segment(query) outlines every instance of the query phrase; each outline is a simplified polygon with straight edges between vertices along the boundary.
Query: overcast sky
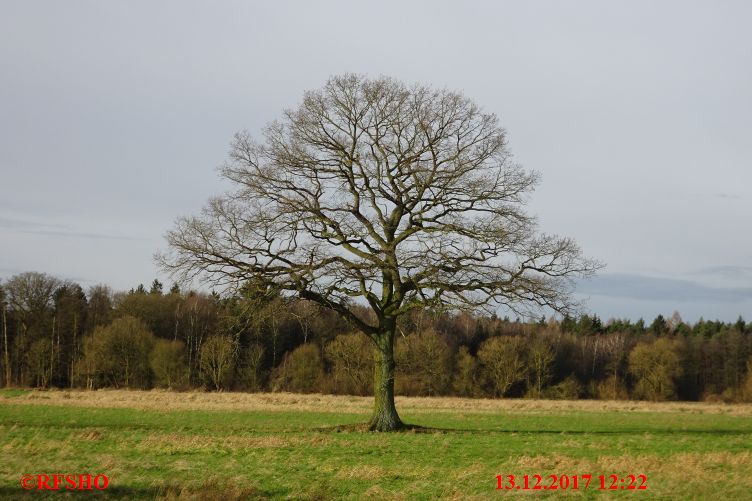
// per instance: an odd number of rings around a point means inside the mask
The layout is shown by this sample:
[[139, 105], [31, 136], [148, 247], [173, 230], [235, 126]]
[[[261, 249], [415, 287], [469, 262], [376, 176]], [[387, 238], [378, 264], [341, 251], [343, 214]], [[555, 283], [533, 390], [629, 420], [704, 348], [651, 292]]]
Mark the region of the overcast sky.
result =
[[591, 311], [603, 317], [649, 318], [678, 310], [685, 319], [752, 317], [752, 139], [752, 2], [709, 1], [475, 2], [180, 2], [6, 1], [0, 2], [0, 279], [24, 271], [41, 271], [89, 285], [102, 282], [123, 290], [159, 276], [151, 256], [165, 246], [162, 236], [178, 215], [197, 213], [208, 197], [225, 189], [214, 169], [225, 159], [232, 133], [244, 127], [255, 134], [286, 107], [298, 104], [304, 90], [322, 86], [331, 75], [350, 71], [457, 89], [500, 117], [517, 162], [542, 173], [542, 183], [530, 203], [544, 231], [575, 237], [587, 254], [608, 264], [597, 278], [578, 287]]

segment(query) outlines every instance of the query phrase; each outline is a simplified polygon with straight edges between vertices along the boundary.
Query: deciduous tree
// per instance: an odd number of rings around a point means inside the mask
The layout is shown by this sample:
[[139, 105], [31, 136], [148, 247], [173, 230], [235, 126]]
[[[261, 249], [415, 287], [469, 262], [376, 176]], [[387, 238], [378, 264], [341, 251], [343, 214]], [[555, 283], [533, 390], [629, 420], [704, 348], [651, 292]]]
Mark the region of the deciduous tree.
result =
[[395, 357], [398, 364], [397, 387], [400, 394], [406, 394], [422, 396], [435, 396], [445, 393], [451, 381], [452, 358], [450, 348], [438, 333], [432, 330], [427, 330], [409, 335], [398, 339], [395, 349]]
[[456, 358], [452, 384], [452, 389], [458, 396], [469, 397], [477, 396], [480, 392], [480, 387], [478, 375], [478, 361], [469, 352], [466, 346], [461, 346]]
[[300, 346], [287, 354], [280, 365], [276, 368], [273, 388], [287, 391], [303, 393], [310, 393], [318, 391], [324, 375], [320, 349], [314, 344], [308, 343]]
[[478, 359], [482, 365], [484, 374], [491, 384], [494, 394], [501, 397], [516, 383], [524, 378], [525, 370], [524, 352], [525, 348], [523, 338], [517, 336], [513, 337], [494, 337], [484, 342], [478, 352]]
[[[492, 309], [500, 304], [519, 314], [545, 306], [561, 312], [572, 311], [571, 278], [590, 274], [598, 264], [583, 257], [574, 240], [536, 233], [535, 219], [524, 211], [525, 202], [539, 178], [512, 161], [506, 133], [496, 117], [457, 92], [407, 85], [390, 79], [345, 75], [332, 78], [322, 89], [305, 93], [302, 103], [265, 128], [263, 139], [257, 142], [246, 131], [235, 134], [229, 160], [220, 172], [236, 189], [211, 200], [201, 216], [181, 218], [167, 236], [170, 252], [157, 258], [166, 269], [187, 281], [199, 277], [216, 286], [239, 287], [249, 281], [260, 280], [287, 294], [311, 301], [335, 311], [372, 339], [375, 347], [374, 410], [370, 425], [373, 430], [395, 430], [403, 426], [394, 404], [394, 342], [398, 319], [412, 310], [428, 306], [440, 309]], [[373, 311], [370, 319], [358, 314], [354, 307], [366, 304]]]
[[210, 337], [201, 347], [199, 359], [199, 365], [202, 373], [209, 383], [218, 391], [222, 389], [226, 386], [235, 367], [237, 356], [237, 343], [229, 336], [222, 335]]
[[172, 341], [161, 339], [157, 339], [149, 357], [150, 366], [154, 374], [156, 382], [158, 385], [171, 389], [180, 389], [185, 387], [188, 382], [188, 366], [185, 354], [186, 352], [184, 343], [180, 341]]
[[527, 360], [530, 373], [531, 384], [529, 390], [529, 395], [535, 398], [541, 398], [544, 386], [550, 381], [552, 374], [552, 365], [555, 359], [555, 354], [547, 341], [541, 337], [537, 337], [528, 347]]
[[332, 367], [332, 373], [336, 390], [352, 394], [363, 395], [371, 389], [374, 362], [369, 339], [361, 333], [339, 335], [325, 346], [325, 357]]
[[151, 373], [149, 358], [154, 342], [154, 337], [145, 324], [137, 318], [126, 316], [115, 320], [109, 325], [99, 327], [83, 341], [83, 357], [77, 365], [79, 374], [86, 382], [87, 387], [106, 386], [133, 388], [148, 388], [151, 384]]
[[682, 369], [679, 358], [677, 342], [666, 338], [661, 338], [651, 343], [638, 343], [629, 355], [629, 370], [637, 379], [636, 392], [639, 397], [655, 400], [663, 400], [674, 395], [675, 387], [675, 379], [681, 375]]
[[[11, 277], [4, 285], [8, 307], [17, 323], [17, 334], [14, 344], [16, 367], [23, 367], [22, 363], [28, 352], [32, 343], [36, 340], [43, 338], [50, 340], [46, 345], [49, 350], [48, 355], [51, 365], [54, 358], [54, 326], [52, 320], [52, 304], [55, 291], [63, 284], [59, 279], [43, 273], [31, 272], [26, 272]], [[26, 384], [21, 370], [17, 378], [18, 384]], [[41, 350], [40, 345], [36, 345], [35, 351]]]

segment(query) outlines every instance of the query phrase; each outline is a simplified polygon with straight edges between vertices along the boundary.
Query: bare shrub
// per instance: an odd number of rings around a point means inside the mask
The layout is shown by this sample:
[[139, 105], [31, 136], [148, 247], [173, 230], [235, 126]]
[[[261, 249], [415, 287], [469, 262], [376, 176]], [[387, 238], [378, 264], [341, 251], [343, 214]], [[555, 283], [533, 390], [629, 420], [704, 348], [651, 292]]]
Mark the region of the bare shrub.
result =
[[156, 341], [149, 358], [151, 368], [154, 374], [155, 380], [155, 384], [170, 389], [183, 389], [187, 386], [188, 380], [188, 365], [186, 359], [186, 352], [184, 343], [180, 341], [172, 341], [160, 339]]
[[660, 338], [651, 343], [638, 343], [629, 355], [629, 371], [638, 379], [634, 391], [636, 397], [655, 401], [670, 399], [675, 395], [675, 379], [682, 374], [682, 367], [680, 363], [678, 342], [665, 338]]
[[482, 344], [478, 352], [478, 358], [482, 366], [483, 373], [491, 385], [493, 391], [496, 396], [503, 397], [512, 386], [523, 379], [525, 374], [524, 352], [525, 348], [525, 340], [517, 336], [512, 337], [496, 337], [489, 339]]
[[597, 398], [605, 400], [626, 400], [629, 398], [627, 389], [623, 381], [615, 376], [611, 376], [606, 379], [598, 383], [596, 389], [596, 394]]
[[281, 364], [276, 368], [272, 386], [273, 390], [279, 390], [304, 393], [311, 393], [319, 391], [324, 373], [320, 350], [316, 344], [308, 343], [300, 346], [286, 355]]
[[88, 388], [107, 386], [134, 388], [147, 388], [151, 386], [152, 373], [149, 362], [149, 355], [154, 344], [154, 337], [143, 322], [131, 316], [127, 316], [117, 319], [107, 326], [98, 326], [91, 335], [84, 339], [82, 360], [78, 363], [78, 368]]
[[479, 365], [477, 359], [470, 354], [467, 346], [461, 346], [455, 360], [455, 368], [452, 383], [452, 390], [457, 395], [465, 397], [472, 397], [481, 395], [482, 391], [479, 370]]
[[395, 388], [397, 393], [404, 395], [427, 396], [443, 395], [447, 390], [450, 382], [451, 356], [451, 350], [441, 336], [433, 330], [428, 330], [399, 338], [395, 350], [395, 356], [398, 366]]
[[208, 339], [201, 348], [199, 358], [199, 366], [202, 374], [205, 380], [218, 391], [224, 388], [228, 385], [234, 371], [237, 354], [237, 343], [229, 336], [215, 336]]
[[327, 362], [332, 366], [333, 390], [337, 393], [364, 395], [371, 394], [373, 390], [373, 381], [374, 359], [373, 355], [374, 343], [361, 333], [340, 335], [326, 345], [324, 352]]

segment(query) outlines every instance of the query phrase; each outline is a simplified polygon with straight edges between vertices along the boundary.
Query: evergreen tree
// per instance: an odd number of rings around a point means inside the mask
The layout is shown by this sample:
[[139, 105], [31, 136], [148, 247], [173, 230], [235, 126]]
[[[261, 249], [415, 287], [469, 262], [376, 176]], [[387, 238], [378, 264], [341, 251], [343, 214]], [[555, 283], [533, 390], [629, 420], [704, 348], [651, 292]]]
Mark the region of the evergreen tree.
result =
[[740, 314], [737, 320], [734, 325], [734, 326], [739, 332], [744, 333], [746, 330], [746, 324], [742, 316]]
[[668, 324], [662, 314], [658, 314], [650, 326], [649, 331], [657, 336], [660, 336], [668, 333]]

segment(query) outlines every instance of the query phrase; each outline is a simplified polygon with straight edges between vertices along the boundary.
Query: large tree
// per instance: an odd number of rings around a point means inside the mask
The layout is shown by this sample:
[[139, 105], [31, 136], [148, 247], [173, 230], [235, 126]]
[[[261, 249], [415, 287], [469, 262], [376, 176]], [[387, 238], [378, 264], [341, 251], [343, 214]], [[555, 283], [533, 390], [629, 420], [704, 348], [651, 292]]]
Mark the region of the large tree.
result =
[[[477, 309], [502, 305], [521, 314], [542, 306], [565, 312], [571, 309], [572, 278], [591, 273], [598, 264], [583, 257], [574, 240], [536, 233], [536, 220], [524, 211], [526, 199], [539, 178], [511, 161], [506, 134], [495, 115], [487, 113], [460, 93], [404, 84], [388, 78], [371, 79], [350, 74], [331, 78], [322, 89], [305, 93], [301, 104], [267, 126], [259, 142], [243, 131], [234, 135], [229, 160], [221, 169], [222, 176], [234, 184], [235, 190], [210, 200], [200, 217], [182, 217], [167, 235], [170, 251], [158, 257], [163, 266], [184, 280], [200, 278], [216, 286], [237, 287], [248, 281], [262, 281], [291, 296], [302, 298], [334, 310], [375, 342], [375, 405], [370, 427], [375, 430], [395, 430], [402, 426], [394, 404], [394, 339], [398, 318], [416, 308]], [[365, 303], [373, 314], [360, 314]]]

